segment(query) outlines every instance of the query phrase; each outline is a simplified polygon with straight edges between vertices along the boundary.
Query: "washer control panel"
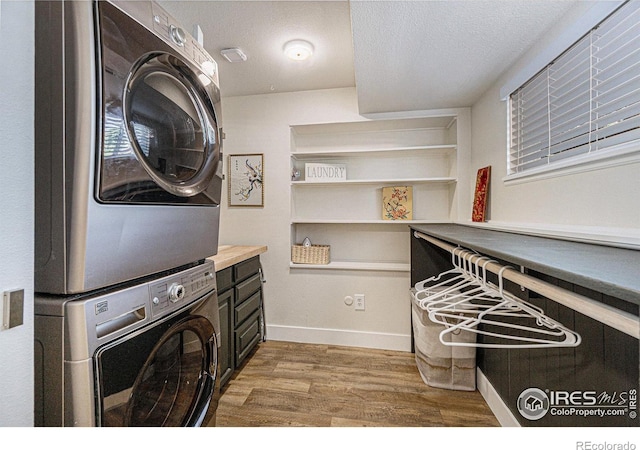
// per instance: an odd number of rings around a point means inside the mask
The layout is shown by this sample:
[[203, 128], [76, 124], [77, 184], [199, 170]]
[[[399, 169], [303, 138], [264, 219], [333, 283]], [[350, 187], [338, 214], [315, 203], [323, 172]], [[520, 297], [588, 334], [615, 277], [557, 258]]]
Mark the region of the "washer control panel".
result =
[[168, 297], [170, 301], [174, 303], [184, 298], [186, 289], [183, 285], [176, 283], [174, 283], [169, 287], [168, 292]]
[[216, 286], [216, 280], [213, 262], [207, 261], [202, 265], [197, 267], [172, 276], [165, 277], [149, 285], [149, 292], [152, 314], [154, 318], [180, 308], [215, 290]]

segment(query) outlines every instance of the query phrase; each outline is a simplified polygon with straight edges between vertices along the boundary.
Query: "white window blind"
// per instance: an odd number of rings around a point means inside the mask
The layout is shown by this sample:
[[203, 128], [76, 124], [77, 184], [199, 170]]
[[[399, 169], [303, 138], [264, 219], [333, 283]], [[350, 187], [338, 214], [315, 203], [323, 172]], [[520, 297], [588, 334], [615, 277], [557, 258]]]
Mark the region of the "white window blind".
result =
[[509, 174], [518, 174], [543, 166], [551, 166], [561, 160], [589, 154], [621, 144], [637, 141], [640, 149], [640, 1], [631, 1], [624, 4], [510, 96], [510, 127]]

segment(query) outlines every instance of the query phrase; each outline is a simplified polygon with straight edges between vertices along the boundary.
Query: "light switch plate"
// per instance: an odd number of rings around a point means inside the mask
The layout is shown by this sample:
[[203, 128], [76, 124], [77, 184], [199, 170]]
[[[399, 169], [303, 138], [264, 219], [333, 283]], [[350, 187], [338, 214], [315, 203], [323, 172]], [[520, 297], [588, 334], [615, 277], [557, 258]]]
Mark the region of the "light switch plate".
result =
[[3, 305], [2, 328], [4, 330], [16, 327], [22, 325], [24, 322], [24, 289], [18, 289], [11, 291], [5, 291], [3, 297]]

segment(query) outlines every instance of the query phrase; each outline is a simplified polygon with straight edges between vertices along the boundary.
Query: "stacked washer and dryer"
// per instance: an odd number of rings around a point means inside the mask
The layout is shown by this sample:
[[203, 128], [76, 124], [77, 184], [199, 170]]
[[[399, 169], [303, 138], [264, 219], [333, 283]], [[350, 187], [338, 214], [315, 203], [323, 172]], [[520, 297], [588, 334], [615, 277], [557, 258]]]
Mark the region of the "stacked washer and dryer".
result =
[[214, 265], [205, 258], [217, 253], [222, 175], [220, 96], [216, 62], [166, 11], [151, 1], [99, 1], [36, 1], [36, 68], [35, 423], [42, 426], [200, 426], [211, 422], [218, 402], [217, 354], [220, 328]]

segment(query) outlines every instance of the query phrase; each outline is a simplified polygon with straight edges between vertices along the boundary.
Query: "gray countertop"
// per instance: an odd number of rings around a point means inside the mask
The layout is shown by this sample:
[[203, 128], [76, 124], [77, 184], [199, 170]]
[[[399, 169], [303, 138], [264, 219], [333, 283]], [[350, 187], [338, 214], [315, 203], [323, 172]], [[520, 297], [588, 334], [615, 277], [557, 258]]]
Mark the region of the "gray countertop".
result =
[[412, 229], [447, 242], [457, 245], [537, 271], [632, 303], [640, 305], [640, 251], [563, 240], [490, 230], [456, 224], [436, 224], [432, 225], [411, 225]]

